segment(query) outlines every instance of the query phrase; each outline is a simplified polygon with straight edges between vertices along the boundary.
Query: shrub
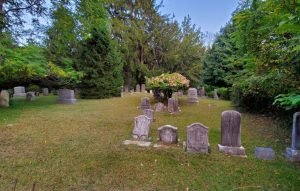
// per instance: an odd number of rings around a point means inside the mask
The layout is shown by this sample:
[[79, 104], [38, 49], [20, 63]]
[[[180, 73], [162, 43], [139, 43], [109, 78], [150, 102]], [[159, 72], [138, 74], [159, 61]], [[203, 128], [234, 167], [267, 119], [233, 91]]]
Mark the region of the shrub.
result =
[[229, 88], [221, 87], [223, 88], [219, 88], [217, 89], [219, 97], [222, 99], [226, 100], [230, 100], [231, 94], [231, 90]]
[[30, 84], [27, 89], [27, 91], [35, 92], [39, 92], [40, 91], [40, 87], [38, 85]]

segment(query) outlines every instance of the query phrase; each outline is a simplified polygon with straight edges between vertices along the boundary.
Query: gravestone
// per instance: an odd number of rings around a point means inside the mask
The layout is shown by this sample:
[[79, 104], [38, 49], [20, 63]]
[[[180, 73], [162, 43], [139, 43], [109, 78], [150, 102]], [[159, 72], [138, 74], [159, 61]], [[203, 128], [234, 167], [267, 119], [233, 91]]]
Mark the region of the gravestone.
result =
[[181, 96], [183, 96], [183, 91], [182, 90], [178, 90], [178, 94], [179, 98]]
[[145, 84], [141, 84], [141, 92], [144, 93], [145, 93], [146, 89]]
[[164, 144], [177, 144], [178, 141], [177, 128], [173, 126], [169, 125], [164, 125], [166, 126], [163, 126], [159, 128], [158, 127], [159, 135], [159, 140]]
[[300, 112], [295, 112], [293, 116], [292, 136], [292, 140], [291, 147], [286, 149], [286, 158], [291, 161], [300, 161]]
[[173, 98], [169, 98], [168, 101], [168, 111], [171, 113], [178, 113], [179, 111], [178, 100]]
[[177, 99], [178, 99], [178, 92], [173, 92], [172, 94], [172, 98]]
[[273, 149], [272, 148], [256, 147], [255, 150], [255, 154], [256, 158], [266, 160], [274, 160], [275, 158], [275, 153]]
[[42, 89], [43, 93], [44, 96], [48, 96], [49, 94], [49, 89], [48, 88], [44, 88]]
[[141, 92], [141, 89], [139, 84], [137, 84], [136, 87], [136, 92]]
[[14, 92], [13, 96], [15, 97], [16, 96], [24, 96], [25, 97], [26, 96], [25, 87], [21, 86], [17, 86], [19, 87], [14, 87]]
[[198, 101], [197, 89], [195, 88], [190, 88], [188, 89], [187, 102], [190, 103], [197, 103]]
[[240, 127], [241, 121], [241, 115], [239, 112], [235, 111], [224, 111], [223, 113], [222, 111], [221, 126], [221, 144], [218, 144], [219, 151], [222, 152], [229, 154], [234, 155], [245, 157], [246, 157], [244, 148], [241, 144], [241, 125]]
[[149, 119], [150, 117], [151, 123], [154, 119], [154, 110], [150, 109], [144, 109], [143, 111], [144, 115], [148, 117]]
[[2, 90], [0, 94], [0, 107], [9, 107], [9, 100], [10, 96], [8, 91], [6, 90]]
[[204, 97], [205, 95], [205, 89], [206, 88], [202, 87], [198, 90], [198, 93], [199, 97]]
[[124, 89], [125, 93], [129, 93], [129, 87], [127, 86], [126, 85]]
[[150, 102], [148, 97], [143, 97], [141, 100], [141, 107], [140, 105], [141, 109], [145, 110], [143, 109], [150, 109], [151, 107]]
[[34, 101], [35, 99], [35, 92], [27, 92], [26, 95], [26, 100], [29, 101]]
[[151, 120], [151, 119], [144, 115], [139, 115], [141, 116], [135, 117], [135, 123], [134, 128], [132, 133], [132, 137], [135, 139], [139, 139], [144, 141], [148, 139], [150, 126]]
[[216, 88], [215, 90], [214, 88], [213, 97], [215, 100], [219, 100], [219, 98], [218, 93]]
[[76, 100], [74, 90], [66, 89], [60, 89], [58, 90], [58, 94], [59, 100], [58, 98], [58, 103], [63, 104], [75, 104], [76, 102]]
[[155, 112], [164, 112], [166, 110], [166, 106], [162, 103], [160, 102], [156, 104], [155, 107]]
[[187, 127], [187, 142], [186, 144], [187, 148], [187, 152], [196, 153], [208, 153], [209, 149], [208, 132], [208, 127], [207, 127], [200, 123], [194, 123]]

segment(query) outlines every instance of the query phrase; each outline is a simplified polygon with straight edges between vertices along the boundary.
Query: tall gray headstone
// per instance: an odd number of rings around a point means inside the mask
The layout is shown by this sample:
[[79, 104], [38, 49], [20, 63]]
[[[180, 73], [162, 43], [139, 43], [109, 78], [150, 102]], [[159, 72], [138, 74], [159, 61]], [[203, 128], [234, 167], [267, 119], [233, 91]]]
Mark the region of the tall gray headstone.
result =
[[139, 84], [137, 84], [136, 87], [136, 92], [141, 92], [141, 89]]
[[206, 88], [202, 87], [198, 90], [198, 93], [199, 97], [204, 97], [205, 95], [205, 89]]
[[60, 89], [58, 90], [58, 94], [59, 100], [58, 98], [58, 103], [63, 104], [75, 104], [76, 102], [76, 100], [74, 90], [66, 89]]
[[207, 127], [200, 123], [194, 123], [187, 127], [187, 152], [196, 153], [208, 153], [209, 149], [208, 131], [208, 127]]
[[213, 97], [215, 100], [219, 100], [219, 98], [218, 93], [216, 88], [215, 90], [214, 88]]
[[29, 101], [34, 101], [35, 99], [35, 92], [27, 92], [26, 95], [26, 100]]
[[197, 89], [195, 88], [190, 88], [188, 89], [187, 102], [190, 103], [197, 103], [198, 101]]
[[166, 106], [162, 103], [160, 102], [156, 104], [155, 107], [155, 112], [164, 112], [166, 110]]
[[0, 94], [0, 107], [9, 107], [9, 100], [10, 96], [8, 91], [6, 90], [2, 90]]
[[141, 100], [141, 107], [140, 105], [141, 109], [145, 110], [143, 109], [150, 109], [151, 108], [150, 101], [148, 97], [143, 97]]
[[14, 92], [13, 96], [24, 96], [25, 97], [26, 96], [25, 87], [21, 86], [17, 86], [19, 87], [14, 87]]
[[42, 89], [43, 93], [44, 96], [48, 96], [49, 94], [49, 89], [48, 88], [44, 88]]
[[245, 150], [243, 146], [241, 144], [241, 125], [240, 127], [241, 121], [241, 115], [239, 112], [235, 111], [224, 111], [223, 113], [222, 111], [221, 126], [221, 144], [218, 144], [219, 151], [222, 152], [233, 155], [242, 156], [246, 157]]
[[144, 93], [145, 93], [146, 89], [145, 84], [141, 84], [141, 92]]
[[170, 98], [168, 100], [168, 111], [171, 113], [177, 113], [179, 112], [178, 99]]
[[134, 128], [132, 134], [132, 135], [134, 139], [138, 139], [143, 140], [143, 141], [148, 139], [150, 127], [151, 119], [144, 115], [139, 115], [141, 116], [135, 117], [135, 123]]
[[160, 141], [164, 144], [176, 144], [178, 142], [177, 127], [175, 127], [170, 125], [166, 125], [164, 126], [163, 126], [159, 128], [158, 129], [159, 133], [159, 137]]
[[143, 112], [144, 115], [151, 119], [152, 122], [154, 119], [154, 110], [150, 109], [144, 109]]
[[294, 112], [293, 119], [292, 136], [292, 140], [291, 147], [286, 149], [286, 158], [291, 161], [300, 161], [300, 112], [296, 112], [295, 114]]

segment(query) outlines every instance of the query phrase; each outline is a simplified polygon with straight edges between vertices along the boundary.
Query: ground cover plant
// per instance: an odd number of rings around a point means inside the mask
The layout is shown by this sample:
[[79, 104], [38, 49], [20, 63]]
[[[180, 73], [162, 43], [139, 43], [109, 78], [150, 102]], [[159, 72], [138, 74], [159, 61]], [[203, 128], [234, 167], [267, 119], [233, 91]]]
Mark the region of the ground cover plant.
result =
[[[126, 95], [122, 98], [116, 98], [97, 100], [80, 100], [74, 105], [58, 105], [56, 96], [40, 97], [34, 102], [27, 102], [22, 99], [14, 99], [10, 109], [0, 108], [0, 190], [12, 190], [16, 184], [16, 190], [31, 190], [34, 183], [36, 190], [297, 190], [300, 185], [300, 178], [299, 164], [287, 162], [282, 154], [290, 144], [289, 139], [290, 132], [278, 127], [276, 123], [269, 118], [262, 115], [257, 115], [242, 113], [242, 143], [249, 158], [245, 159], [225, 155], [218, 152], [217, 145], [220, 141], [220, 126], [221, 112], [232, 108], [229, 101], [217, 101], [210, 99], [200, 99], [199, 104], [190, 105], [185, 102], [185, 97], [180, 98], [181, 113], [174, 115], [167, 113], [156, 113], [154, 122], [151, 126], [151, 132], [152, 142], [157, 142], [157, 127], [168, 124], [178, 127], [179, 139], [179, 145], [166, 149], [149, 147], [145, 148], [121, 145], [123, 140], [130, 139], [133, 126], [133, 118], [143, 112], [138, 108], [142, 94]], [[194, 122], [200, 122], [209, 127], [209, 140], [211, 147], [211, 153], [207, 155], [195, 155], [185, 153], [182, 148], [182, 141], [186, 140], [186, 127]], [[253, 154], [256, 146], [272, 146], [276, 153], [276, 161], [264, 161], [256, 159]], [[152, 106], [155, 101], [151, 98]]]

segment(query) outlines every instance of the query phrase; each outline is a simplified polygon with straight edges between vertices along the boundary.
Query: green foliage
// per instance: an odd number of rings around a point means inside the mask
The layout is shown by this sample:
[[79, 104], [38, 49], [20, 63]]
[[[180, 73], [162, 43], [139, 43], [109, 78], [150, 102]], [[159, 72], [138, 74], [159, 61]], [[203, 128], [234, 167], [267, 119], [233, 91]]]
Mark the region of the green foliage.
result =
[[114, 43], [111, 39], [109, 31], [105, 29], [95, 29], [91, 31], [91, 36], [82, 42], [81, 49], [80, 59], [77, 66], [78, 69], [83, 72], [83, 77], [79, 87], [81, 90], [81, 98], [103, 98], [115, 96], [119, 96], [121, 91], [121, 87], [123, 83], [122, 74], [121, 75], [122, 68], [122, 64]]
[[277, 105], [285, 109], [285, 110], [298, 109], [300, 108], [300, 95], [295, 93], [291, 93], [289, 94], [281, 94], [275, 97], [275, 101], [272, 103], [275, 105]]
[[38, 92], [40, 91], [40, 87], [39, 86], [34, 84], [30, 84], [27, 88], [27, 91]]
[[221, 87], [223, 88], [218, 88], [217, 91], [220, 98], [226, 100], [230, 100], [231, 98], [231, 93], [230, 88], [229, 88]]

